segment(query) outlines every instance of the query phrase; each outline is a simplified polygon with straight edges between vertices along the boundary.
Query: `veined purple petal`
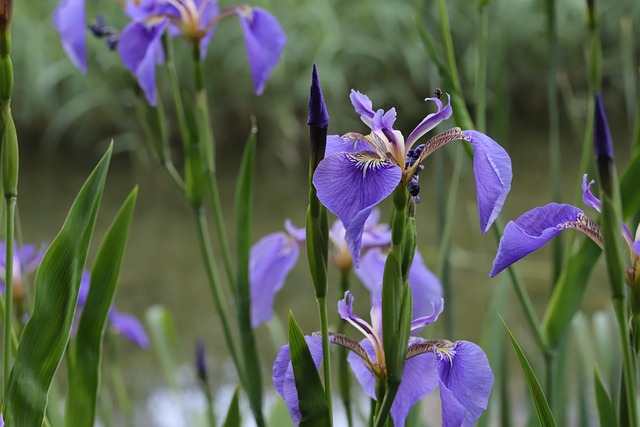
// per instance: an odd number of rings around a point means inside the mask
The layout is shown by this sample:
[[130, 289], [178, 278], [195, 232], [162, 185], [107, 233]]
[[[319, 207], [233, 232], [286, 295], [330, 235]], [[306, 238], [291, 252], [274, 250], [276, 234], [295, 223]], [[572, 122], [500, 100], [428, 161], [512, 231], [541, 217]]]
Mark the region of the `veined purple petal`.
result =
[[489, 137], [477, 131], [470, 130], [462, 132], [475, 149], [473, 159], [477, 198], [481, 231], [485, 233], [497, 217], [503, 205], [511, 186], [512, 172], [510, 157], [502, 147]]
[[600, 94], [596, 93], [595, 99], [596, 103], [595, 113], [594, 136], [594, 142], [596, 157], [607, 157], [613, 160], [613, 145], [605, 111]]
[[149, 27], [143, 23], [135, 21], [131, 21], [122, 31], [118, 45], [118, 49], [122, 60], [125, 66], [136, 76], [139, 86], [143, 91], [148, 102], [152, 106], [156, 106], [156, 94], [155, 71], [156, 63], [160, 61], [163, 57], [161, 38], [165, 30], [167, 24], [165, 22]]
[[345, 238], [352, 260], [354, 266], [357, 270], [359, 268], [361, 248], [365, 224], [373, 208], [369, 207], [362, 210], [353, 218], [345, 230]]
[[296, 264], [299, 254], [298, 242], [281, 231], [265, 236], [251, 248], [249, 277], [251, 296], [251, 315], [252, 327], [256, 328], [273, 317], [273, 302], [276, 294], [283, 286], [287, 275]]
[[[439, 385], [434, 353], [423, 353], [406, 361], [404, 369], [403, 379], [400, 385], [395, 399], [391, 409], [391, 416], [396, 426], [403, 426], [406, 418], [412, 406], [421, 399], [433, 391]], [[376, 399], [375, 392], [375, 377], [356, 353], [350, 352], [348, 358], [351, 368], [364, 391], [371, 399]], [[376, 360], [372, 345], [369, 341], [364, 340], [360, 342], [372, 361]]]
[[344, 152], [349, 153], [360, 151], [376, 151], [364, 140], [362, 135], [353, 133], [349, 133], [342, 136], [336, 135], [329, 135], [327, 138], [327, 145], [325, 151], [325, 157], [329, 157], [335, 154]]
[[348, 322], [369, 339], [374, 341], [377, 345], [382, 344], [378, 340], [376, 332], [370, 324], [358, 316], [353, 313], [353, 306], [354, 298], [348, 290], [344, 295], [344, 298], [338, 302], [338, 312], [342, 319]]
[[413, 262], [409, 271], [409, 283], [412, 291], [413, 307], [413, 319], [426, 318], [436, 317], [428, 323], [434, 323], [439, 313], [437, 312], [442, 310], [442, 299], [443, 291], [441, 283], [434, 273], [427, 267], [419, 251], [416, 250], [414, 257]]
[[149, 339], [141, 322], [133, 315], [126, 313], [121, 313], [114, 309], [112, 309], [109, 314], [109, 320], [112, 328], [129, 340], [141, 348], [147, 348], [149, 345]]
[[[439, 353], [437, 360], [438, 373], [440, 378], [441, 396], [443, 407], [443, 427], [472, 427], [478, 419], [487, 406], [494, 378], [486, 356], [480, 347], [473, 343], [466, 341], [457, 341], [452, 351], [446, 355]], [[460, 407], [465, 408], [465, 415], [462, 422], [455, 422], [459, 417]]]
[[408, 151], [418, 139], [433, 129], [443, 121], [448, 119], [452, 114], [452, 109], [450, 103], [450, 95], [447, 94], [448, 101], [446, 106], [443, 105], [440, 99], [436, 98], [427, 98], [426, 100], [434, 102], [437, 106], [438, 110], [434, 113], [427, 115], [415, 129], [410, 134], [405, 143], [406, 150]]
[[[219, 14], [219, 8], [217, 0], [202, 0], [200, 1], [196, 1], [198, 8], [201, 8], [202, 1], [206, 1], [206, 3], [202, 9], [199, 19], [199, 28], [204, 29], [209, 22]], [[204, 60], [211, 40], [214, 34], [217, 25], [215, 24], [210, 27], [205, 35], [200, 41], [200, 56], [201, 60]]]
[[[285, 401], [289, 412], [294, 424], [299, 425], [301, 418], [301, 414], [299, 410], [297, 392], [291, 359], [289, 345], [284, 345], [280, 350], [274, 363], [272, 377], [276, 391], [278, 392]], [[322, 338], [319, 336], [304, 336], [317, 369], [322, 359]]]
[[262, 94], [267, 80], [273, 69], [280, 59], [281, 54], [287, 39], [283, 29], [276, 18], [264, 9], [258, 7], [254, 7], [249, 9], [243, 7], [243, 12], [239, 13], [240, 22], [242, 27], [249, 64], [256, 95]]
[[62, 0], [55, 9], [54, 16], [54, 25], [60, 35], [63, 48], [65, 52], [74, 65], [82, 72], [86, 73], [87, 67], [86, 38], [85, 40], [86, 24], [85, 7], [84, 0]]
[[595, 182], [595, 180], [591, 180], [591, 181], [587, 183], [588, 175], [584, 173], [583, 177], [582, 186], [583, 193], [582, 198], [583, 203], [588, 206], [592, 207], [601, 213], [601, 200], [594, 196], [590, 189]]
[[498, 251], [493, 264], [493, 268], [489, 275], [493, 277], [518, 260], [541, 247], [563, 230], [569, 227], [571, 223], [578, 221], [578, 215], [583, 214], [581, 210], [571, 205], [552, 203], [542, 207], [538, 207], [527, 212], [514, 221], [510, 221], [505, 228], [504, 234], [500, 240]]
[[[429, 308], [430, 313], [420, 317], [413, 316], [414, 318], [411, 323], [411, 333], [416, 332], [420, 330], [424, 327], [435, 322], [444, 309], [444, 299], [441, 297], [434, 300], [429, 301], [430, 309]], [[422, 304], [421, 308], [427, 307], [427, 304]], [[414, 304], [415, 307], [415, 301]]]
[[361, 119], [368, 127], [372, 128], [372, 121], [375, 113], [373, 110], [372, 102], [367, 96], [356, 90], [352, 89], [350, 93], [350, 98], [351, 102], [354, 107], [355, 111], [360, 115]]

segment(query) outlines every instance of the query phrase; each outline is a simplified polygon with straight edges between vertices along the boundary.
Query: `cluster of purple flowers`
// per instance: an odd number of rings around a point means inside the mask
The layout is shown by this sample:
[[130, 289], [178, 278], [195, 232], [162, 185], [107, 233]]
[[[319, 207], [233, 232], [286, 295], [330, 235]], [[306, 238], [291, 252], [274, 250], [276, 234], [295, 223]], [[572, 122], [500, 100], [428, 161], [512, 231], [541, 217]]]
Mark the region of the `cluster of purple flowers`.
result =
[[[262, 94], [268, 77], [279, 60], [281, 52], [286, 42], [286, 37], [282, 28], [275, 17], [260, 7], [240, 6], [219, 10], [217, 0], [126, 0], [124, 10], [131, 20], [118, 37], [113, 29], [105, 30], [105, 25], [100, 25], [93, 30], [95, 34], [106, 37], [110, 46], [117, 46], [121, 58], [125, 66], [136, 76], [149, 104], [156, 105], [155, 66], [164, 61], [164, 53], [162, 43], [162, 35], [168, 31], [171, 36], [180, 35], [199, 49], [201, 60], [205, 57], [209, 43], [214, 34], [217, 24], [222, 18], [232, 15], [238, 15], [241, 24], [252, 77], [256, 94]], [[54, 23], [61, 37], [63, 48], [75, 66], [83, 72], [87, 71], [86, 25], [85, 0], [62, 0], [57, 7], [54, 18]]]

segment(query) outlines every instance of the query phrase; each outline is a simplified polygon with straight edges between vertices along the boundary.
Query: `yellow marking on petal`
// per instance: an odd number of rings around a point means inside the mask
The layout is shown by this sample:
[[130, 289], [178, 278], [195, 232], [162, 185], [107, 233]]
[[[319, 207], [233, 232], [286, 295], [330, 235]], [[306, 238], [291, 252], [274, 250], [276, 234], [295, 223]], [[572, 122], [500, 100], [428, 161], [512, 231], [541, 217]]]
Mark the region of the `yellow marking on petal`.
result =
[[376, 169], [381, 167], [387, 161], [379, 157], [376, 153], [367, 151], [357, 152], [348, 154], [351, 159], [356, 163], [356, 166], [362, 168], [363, 178], [365, 180], [367, 172], [370, 169]]

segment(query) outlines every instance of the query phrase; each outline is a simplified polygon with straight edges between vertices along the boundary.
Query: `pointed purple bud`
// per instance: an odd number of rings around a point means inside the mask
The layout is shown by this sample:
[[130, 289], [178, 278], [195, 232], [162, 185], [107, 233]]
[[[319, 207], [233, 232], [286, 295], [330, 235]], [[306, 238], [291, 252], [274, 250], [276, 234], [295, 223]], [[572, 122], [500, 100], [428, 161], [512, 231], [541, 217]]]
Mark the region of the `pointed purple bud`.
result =
[[203, 341], [200, 338], [196, 343], [196, 371], [198, 379], [204, 384], [206, 385], [208, 380], [206, 360], [205, 349]]
[[329, 123], [329, 117], [323, 96], [319, 78], [317, 72], [316, 64], [313, 64], [312, 81], [310, 91], [310, 95], [308, 111], [308, 120], [307, 125], [314, 126], [321, 128], [327, 127]]
[[595, 100], [596, 102], [594, 139], [595, 153], [597, 158], [605, 157], [613, 159], [613, 147], [612, 140], [606, 116], [600, 94], [596, 92]]

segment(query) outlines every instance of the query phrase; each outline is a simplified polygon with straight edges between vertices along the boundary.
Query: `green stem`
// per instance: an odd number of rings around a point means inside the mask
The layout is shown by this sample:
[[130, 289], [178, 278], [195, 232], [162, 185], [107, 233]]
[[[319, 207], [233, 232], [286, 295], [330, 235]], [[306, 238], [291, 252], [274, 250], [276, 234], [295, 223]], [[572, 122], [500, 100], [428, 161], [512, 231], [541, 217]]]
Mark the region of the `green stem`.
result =
[[214, 224], [219, 245], [222, 253], [225, 270], [229, 283], [234, 283], [231, 263], [230, 252], [226, 230], [218, 185], [215, 171], [211, 171], [208, 175], [208, 188], [211, 199]]
[[545, 395], [553, 413], [553, 405], [555, 394], [556, 376], [557, 374], [556, 353], [551, 351], [545, 351], [544, 356], [546, 377], [545, 386]]
[[327, 402], [328, 409], [331, 419], [333, 414], [332, 407], [331, 367], [328, 335], [328, 325], [327, 302], [326, 296], [316, 297], [319, 310], [321, 327], [323, 356], [323, 365], [324, 381], [325, 395]]
[[[351, 376], [349, 366], [347, 359], [349, 352], [347, 348], [340, 346], [339, 351], [339, 378], [341, 395], [347, 418], [349, 427], [353, 427], [353, 417], [351, 403], [351, 395], [350, 391], [351, 385]], [[340, 287], [341, 291], [340, 295], [344, 295], [349, 290], [350, 280], [350, 270], [341, 270], [340, 275]], [[340, 319], [338, 325], [338, 333], [343, 334], [347, 321]]]
[[476, 31], [477, 51], [476, 86], [476, 120], [475, 118], [476, 129], [481, 132], [486, 132], [486, 91], [487, 69], [487, 55], [488, 33], [488, 15], [487, 10], [483, 3], [478, 6], [478, 19]]
[[183, 144], [186, 145], [190, 139], [184, 108], [181, 96], [177, 74], [175, 66], [172, 42], [167, 30], [163, 36], [163, 44], [165, 55], [165, 63], [167, 71], [169, 83], [174, 103], [174, 107], [176, 111], [180, 133]]
[[6, 302], [4, 322], [4, 344], [3, 367], [4, 389], [4, 397], [8, 396], [9, 382], [9, 378], [11, 369], [12, 347], [12, 326], [13, 288], [13, 269], [14, 247], [14, 218], [16, 203], [16, 195], [5, 195], [6, 210], [5, 225], [5, 243], [6, 247], [5, 268], [5, 288]]
[[396, 385], [387, 383], [386, 390], [382, 402], [377, 410], [377, 414], [374, 426], [377, 427], [384, 427], [385, 425], [399, 387], [399, 384]]
[[438, 8], [440, 16], [441, 25], [441, 29], [449, 71], [453, 85], [457, 93], [462, 97], [462, 94], [460, 81], [456, 63], [449, 20], [445, 0], [438, 0]]
[[109, 330], [108, 338], [109, 352], [109, 356], [108, 360], [109, 364], [109, 372], [111, 381], [118, 404], [126, 420], [126, 424], [131, 427], [133, 424], [133, 409], [131, 405], [123, 374], [120, 366], [118, 362], [118, 353], [115, 334]]
[[229, 322], [229, 316], [224, 295], [220, 286], [219, 280], [213, 259], [213, 252], [209, 240], [209, 234], [207, 222], [203, 208], [195, 207], [194, 212], [197, 227], [197, 231], [200, 247], [204, 262], [207, 276], [215, 306], [220, 318], [226, 344], [236, 367], [241, 383], [245, 383], [245, 379], [244, 368], [239, 357]]
[[636, 379], [634, 357], [629, 338], [628, 323], [628, 316], [625, 303], [624, 298], [613, 298], [613, 303], [622, 346], [623, 362], [623, 368], [624, 384], [626, 396], [626, 404], [628, 412], [628, 425], [632, 427], [638, 426], [638, 420], [635, 389]]

